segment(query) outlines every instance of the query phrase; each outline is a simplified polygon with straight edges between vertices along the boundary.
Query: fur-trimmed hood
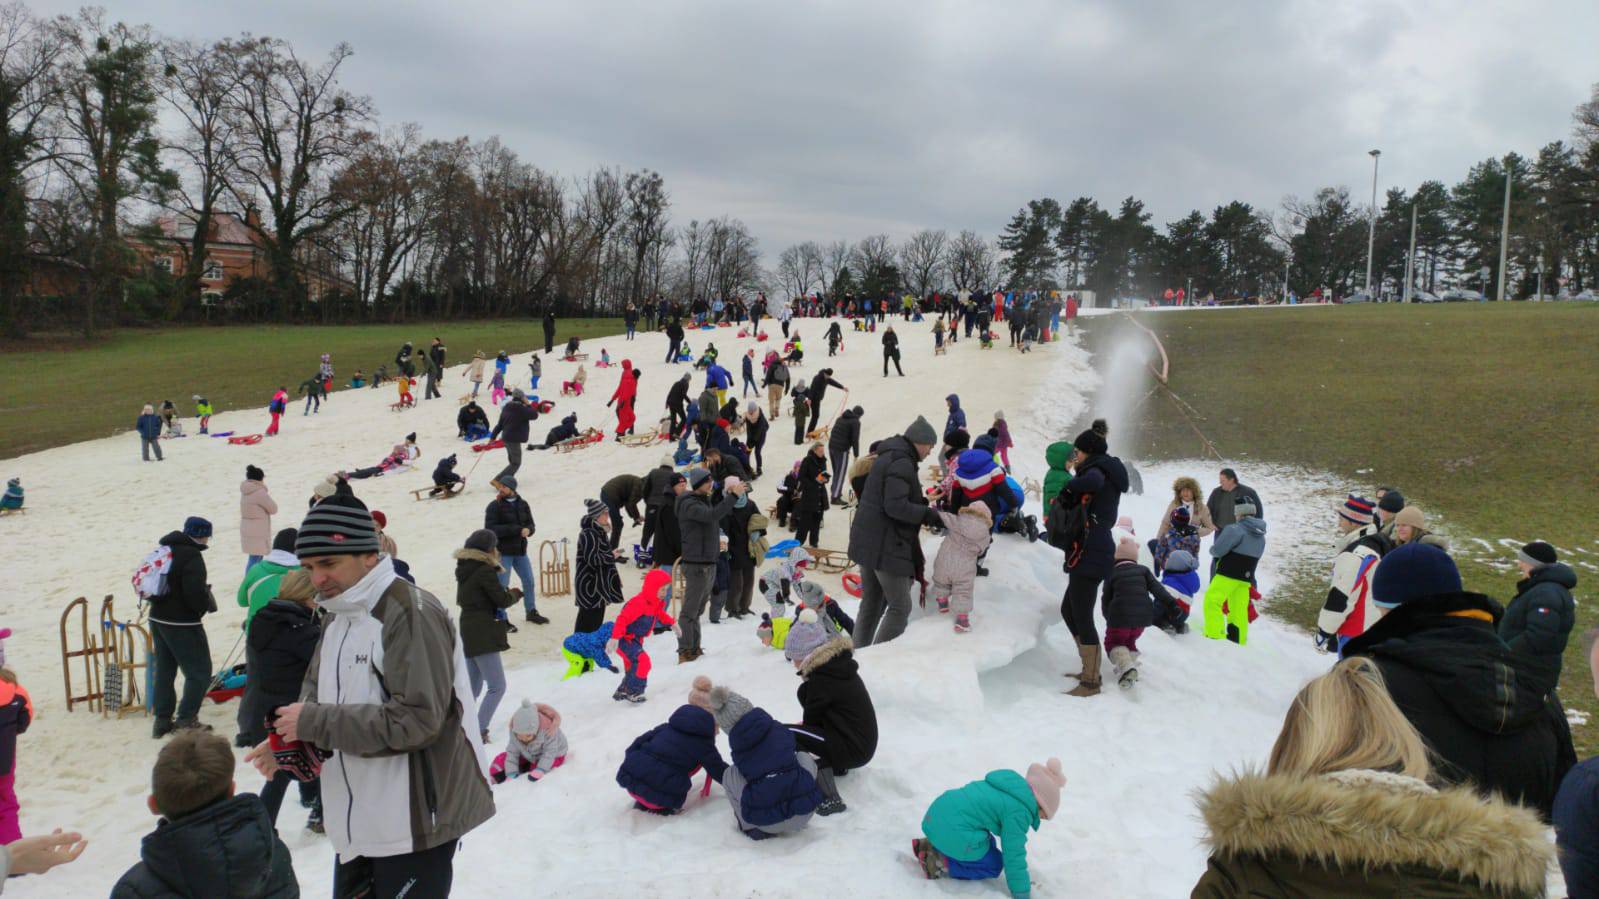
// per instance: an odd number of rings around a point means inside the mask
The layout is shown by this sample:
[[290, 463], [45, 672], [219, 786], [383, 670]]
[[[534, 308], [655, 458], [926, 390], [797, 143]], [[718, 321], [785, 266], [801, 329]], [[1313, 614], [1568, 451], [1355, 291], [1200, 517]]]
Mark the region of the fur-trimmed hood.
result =
[[853, 650], [853, 643], [849, 635], [839, 634], [820, 647], [814, 650], [802, 663], [797, 673], [803, 678], [807, 678], [819, 667]]
[[1345, 771], [1317, 778], [1270, 776], [1253, 771], [1219, 781], [1197, 798], [1211, 852], [1220, 857], [1286, 858], [1294, 862], [1370, 875], [1380, 869], [1420, 868], [1438, 872], [1441, 877], [1476, 883], [1493, 893], [1506, 896], [1543, 896], [1554, 850], [1536, 813], [1495, 798], [1486, 799], [1463, 787], [1438, 791], [1413, 778], [1373, 771]]
[[453, 556], [457, 561], [481, 561], [497, 571], [501, 566], [501, 561], [498, 553], [488, 553], [473, 549], [462, 548], [454, 551]]

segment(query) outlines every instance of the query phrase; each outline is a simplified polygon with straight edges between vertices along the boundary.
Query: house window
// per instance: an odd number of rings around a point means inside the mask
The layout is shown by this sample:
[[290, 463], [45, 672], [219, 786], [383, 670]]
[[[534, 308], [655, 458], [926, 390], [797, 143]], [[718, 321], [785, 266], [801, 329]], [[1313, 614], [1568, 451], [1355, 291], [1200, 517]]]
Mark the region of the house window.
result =
[[213, 306], [221, 302], [223, 296], [220, 292], [212, 291], [207, 291], [201, 294], [201, 304], [204, 306]]
[[155, 256], [152, 260], [154, 266], [158, 269], [170, 274], [173, 269], [173, 261], [171, 257], [167, 256]]
[[216, 259], [208, 258], [202, 276], [203, 280], [222, 280], [224, 276], [224, 271], [222, 263]]

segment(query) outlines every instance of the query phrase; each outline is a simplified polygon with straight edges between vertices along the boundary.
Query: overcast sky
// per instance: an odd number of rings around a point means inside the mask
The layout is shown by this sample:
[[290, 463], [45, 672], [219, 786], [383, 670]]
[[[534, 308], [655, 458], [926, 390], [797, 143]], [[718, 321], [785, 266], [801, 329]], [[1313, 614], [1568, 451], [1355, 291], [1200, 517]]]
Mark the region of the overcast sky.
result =
[[[1144, 199], [1159, 224], [1236, 198], [1274, 210], [1283, 197], [1338, 183], [1369, 196], [1372, 147], [1383, 149], [1380, 185], [1412, 188], [1427, 177], [1456, 182], [1475, 160], [1570, 137], [1572, 110], [1599, 80], [1597, 0], [1210, 0], [1038, 0], [796, 2], [651, 0], [374, 2], [347, 0], [127, 0], [109, 6], [110, 15], [176, 35], [209, 40], [246, 31], [288, 38], [303, 54], [319, 56], [340, 40], [353, 45], [345, 86], [372, 97], [385, 123], [418, 122], [430, 137], [499, 137], [528, 161], [569, 176], [603, 165], [659, 170], [672, 194], [676, 222], [728, 213], [749, 222], [769, 259], [790, 243], [886, 232], [898, 239], [920, 227], [974, 228], [992, 237], [1028, 198], [1093, 196], [1112, 208], [1129, 193]], [[71, 12], [79, 4], [30, 0], [39, 13]]]

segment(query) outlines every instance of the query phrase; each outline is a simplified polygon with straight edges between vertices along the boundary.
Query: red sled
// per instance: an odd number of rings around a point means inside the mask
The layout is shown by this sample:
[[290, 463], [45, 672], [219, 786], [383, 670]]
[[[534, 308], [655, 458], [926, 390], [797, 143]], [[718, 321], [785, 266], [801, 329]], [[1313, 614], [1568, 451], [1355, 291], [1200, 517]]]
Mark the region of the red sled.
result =
[[855, 598], [861, 598], [862, 594], [861, 578], [858, 573], [851, 572], [843, 575], [842, 580], [842, 586], [846, 593]]
[[756, 340], [759, 342], [764, 342], [768, 340], [768, 335], [764, 332], [759, 332], [756, 336]]
[[504, 440], [494, 440], [492, 441], [473, 445], [472, 450], [479, 453], [495, 449], [504, 448]]
[[259, 444], [263, 438], [263, 434], [252, 434], [252, 435], [228, 437], [228, 443], [231, 445], [252, 445]]
[[554, 409], [556, 405], [555, 401], [548, 400], [544, 400], [539, 403], [538, 407], [541, 414], [548, 414]]
[[241, 697], [244, 691], [244, 687], [236, 687], [234, 688], [220, 688], [211, 690], [206, 693], [207, 698], [218, 704], [224, 703], [235, 698]]

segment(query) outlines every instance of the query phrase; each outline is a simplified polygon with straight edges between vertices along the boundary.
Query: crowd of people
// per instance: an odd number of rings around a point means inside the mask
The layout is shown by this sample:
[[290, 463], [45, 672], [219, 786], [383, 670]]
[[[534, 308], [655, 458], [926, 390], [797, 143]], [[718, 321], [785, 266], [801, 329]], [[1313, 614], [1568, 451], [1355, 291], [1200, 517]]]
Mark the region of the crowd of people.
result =
[[[652, 468], [600, 480], [577, 521], [573, 631], [560, 642], [568, 679], [619, 674], [615, 701], [644, 704], [651, 672], [650, 641], [671, 633], [680, 666], [704, 658], [703, 623], [759, 617], [755, 634], [795, 668], [802, 720], [784, 723], [729, 685], [700, 674], [680, 705], [629, 743], [614, 779], [640, 814], [671, 816], [685, 809], [698, 771], [723, 788], [736, 829], [751, 840], [777, 839], [849, 810], [838, 780], [872, 763], [880, 740], [869, 649], [901, 637], [919, 597], [963, 635], [978, 627], [988, 560], [1040, 539], [1060, 551], [1065, 576], [1059, 613], [1076, 646], [1073, 699], [1100, 696], [1107, 676], [1122, 690], [1138, 690], [1139, 638], [1148, 629], [1247, 648], [1268, 544], [1264, 498], [1225, 467], [1207, 496], [1196, 477], [1176, 478], [1169, 504], [1144, 541], [1120, 500], [1143, 487], [1137, 469], [1114, 454], [1107, 421], [1044, 448], [1043, 515], [1027, 515], [1004, 412], [972, 410], [951, 393], [941, 429], [918, 415], [901, 428], [880, 426], [891, 410], [869, 410], [824, 366], [805, 379], [797, 320], [845, 314], [860, 329], [882, 324], [884, 375], [901, 364], [899, 339], [885, 318], [936, 316], [934, 353], [1009, 321], [1016, 350], [1058, 334], [1077, 312], [1070, 296], [964, 293], [903, 301], [808, 297], [770, 311], [764, 298], [628, 308], [627, 340], [642, 326], [668, 332], [670, 364], [681, 364], [686, 327], [778, 320], [789, 346], [740, 356], [741, 391], [711, 342], [694, 369], [670, 383], [661, 417], [667, 451]], [[317, 482], [298, 526], [272, 530], [278, 510], [260, 467], [247, 466], [240, 493], [247, 680], [234, 741], [266, 780], [259, 797], [235, 791], [232, 747], [197, 719], [213, 667], [202, 620], [217, 609], [206, 581], [212, 523], [196, 515], [164, 537], [141, 569], [141, 591], [151, 599], [154, 736], [167, 739], [153, 774], [149, 808], [163, 820], [113, 895], [204, 894], [194, 884], [235, 884], [229, 895], [292, 895], [296, 874], [274, 824], [291, 780], [337, 854], [336, 896], [448, 895], [458, 841], [493, 815], [496, 784], [542, 781], [566, 763], [569, 748], [558, 709], [529, 699], [515, 706], [492, 761], [493, 721], [508, 689], [503, 661], [519, 600], [526, 624], [550, 624], [538, 608], [528, 546], [537, 526], [516, 480], [538, 407], [512, 388], [492, 429], [476, 398], [488, 361], [476, 355], [457, 437], [503, 441], [507, 456], [481, 523], [455, 548], [456, 611], [411, 578], [382, 516], [354, 493], [362, 469]], [[1557, 853], [1571, 896], [1599, 895], [1599, 759], [1578, 765], [1557, 686], [1575, 615], [1575, 572], [1548, 543], [1528, 543], [1516, 556], [1524, 577], [1508, 607], [1464, 587], [1446, 541], [1396, 488], [1351, 494], [1333, 511], [1341, 536], [1313, 645], [1337, 659], [1292, 701], [1266, 767], [1219, 778], [1198, 800], [1211, 857], [1194, 896], [1409, 895], [1540, 896]], [[1004, 879], [1013, 896], [1030, 896], [1027, 836], [1059, 813], [1068, 774], [1054, 758], [950, 788], [930, 803], [911, 848], [926, 878]], [[765, 442], [787, 399], [801, 456], [759, 504]], [[41, 871], [82, 851], [77, 833], [12, 842], [11, 872]], [[853, 620], [813, 577], [818, 561], [836, 553], [854, 567], [861, 602]], [[635, 431], [639, 369], [624, 359], [612, 399], [618, 440]], [[8, 765], [31, 710], [20, 687], [0, 709], [0, 768]], [[446, 352], [438, 339], [422, 358], [433, 397]], [[147, 453], [167, 427], [149, 406], [138, 430]], [[646, 572], [632, 597], [619, 575], [630, 559]], [[825, 339], [832, 357], [851, 339], [835, 320]], [[414, 374], [410, 343], [394, 359], [400, 378]], [[420, 455], [414, 433], [396, 451], [407, 466]], [[575, 414], [545, 444], [576, 437]], [[554, 316], [544, 317], [545, 353], [553, 352]], [[1587, 636], [1599, 694], [1599, 650]], [[0, 666], [0, 701], [14, 681]]]

